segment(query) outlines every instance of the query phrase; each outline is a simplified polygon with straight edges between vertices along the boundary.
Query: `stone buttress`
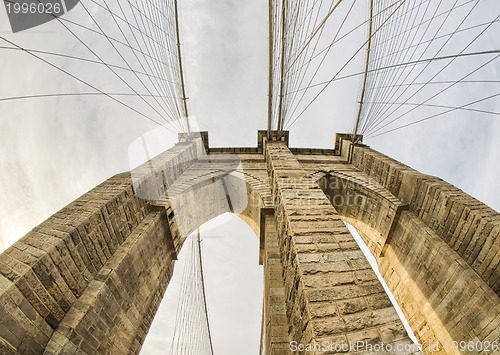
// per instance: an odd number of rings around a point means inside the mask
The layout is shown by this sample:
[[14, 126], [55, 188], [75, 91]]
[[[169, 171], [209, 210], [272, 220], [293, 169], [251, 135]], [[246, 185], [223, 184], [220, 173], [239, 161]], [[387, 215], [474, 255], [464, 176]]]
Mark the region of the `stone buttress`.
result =
[[176, 258], [187, 236], [205, 222], [227, 212], [236, 214], [252, 228], [259, 239], [261, 253], [255, 257], [264, 267], [264, 289], [262, 345], [265, 354], [290, 354], [298, 345], [309, 346], [310, 354], [335, 353], [335, 349], [353, 353], [368, 353], [369, 347], [382, 344], [409, 349], [411, 342], [384, 290], [344, 222], [355, 227], [376, 259], [381, 273], [402, 309], [425, 353], [482, 353], [451, 349], [452, 341], [492, 343], [500, 338], [500, 218], [497, 212], [438, 178], [422, 174], [359, 143], [353, 144], [348, 135], [337, 134], [334, 149], [288, 148], [288, 133], [259, 131], [257, 148], [210, 148], [206, 132], [196, 139], [182, 136], [178, 144], [129, 173], [118, 174], [77, 199], [32, 230], [0, 255], [0, 354], [126, 354], [139, 352], [172, 275]]

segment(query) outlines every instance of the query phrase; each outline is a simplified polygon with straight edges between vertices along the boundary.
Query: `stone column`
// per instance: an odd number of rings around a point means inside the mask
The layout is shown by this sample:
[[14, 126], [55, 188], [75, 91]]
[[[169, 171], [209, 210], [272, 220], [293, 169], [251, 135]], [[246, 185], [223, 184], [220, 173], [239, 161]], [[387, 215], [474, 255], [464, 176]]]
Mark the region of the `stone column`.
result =
[[262, 209], [261, 218], [261, 225], [264, 229], [264, 233], [261, 234], [261, 238], [265, 238], [263, 261], [264, 271], [264, 319], [263, 327], [265, 355], [269, 355], [290, 354], [290, 342], [288, 332], [288, 323], [286, 315], [285, 298], [285, 289], [283, 279], [283, 269], [280, 258], [280, 254], [276, 226], [276, 222], [272, 209]]
[[386, 293], [359, 247], [331, 204], [314, 179], [304, 171], [301, 165], [283, 141], [269, 141], [265, 146], [266, 161], [271, 180], [278, 234], [278, 241], [284, 273], [286, 310], [292, 345], [308, 347], [303, 349], [318, 353], [327, 350], [343, 349], [351, 352], [371, 350], [367, 347], [390, 343], [394, 350], [397, 345], [402, 346], [412, 344]]

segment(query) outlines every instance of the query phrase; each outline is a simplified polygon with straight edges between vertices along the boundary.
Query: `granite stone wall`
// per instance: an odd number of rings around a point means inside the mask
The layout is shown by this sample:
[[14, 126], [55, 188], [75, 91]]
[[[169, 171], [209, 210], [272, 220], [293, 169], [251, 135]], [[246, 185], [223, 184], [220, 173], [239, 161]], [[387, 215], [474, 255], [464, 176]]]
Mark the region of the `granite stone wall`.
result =
[[[263, 347], [266, 354], [283, 354], [309, 346], [310, 354], [343, 352], [362, 353], [369, 350], [352, 344], [410, 347], [412, 343], [374, 272], [344, 223], [348, 222], [355, 226], [377, 260], [381, 272], [406, 316], [425, 353], [454, 353], [445, 347], [454, 341], [494, 342], [500, 340], [500, 246], [499, 242], [500, 218], [497, 212], [438, 178], [422, 174], [361, 144], [352, 144], [347, 135], [337, 135], [335, 149], [288, 148], [288, 135], [260, 133], [257, 148], [209, 148], [207, 134], [202, 134], [203, 141], [183, 137], [180, 143], [131, 172], [114, 176], [79, 198], [35, 228], [0, 255], [0, 353], [13, 354], [119, 354], [138, 353], [171, 277], [176, 257], [189, 233], [210, 219], [227, 212], [238, 214], [255, 232], [260, 241], [260, 254], [254, 257], [264, 265]], [[427, 346], [438, 344], [437, 352]]]

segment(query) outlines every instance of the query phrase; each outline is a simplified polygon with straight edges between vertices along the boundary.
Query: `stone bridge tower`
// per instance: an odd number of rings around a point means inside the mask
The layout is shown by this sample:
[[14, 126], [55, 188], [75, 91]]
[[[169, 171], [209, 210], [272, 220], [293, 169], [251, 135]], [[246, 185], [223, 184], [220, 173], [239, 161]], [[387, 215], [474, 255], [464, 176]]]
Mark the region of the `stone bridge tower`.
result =
[[182, 137], [177, 145], [131, 172], [116, 175], [79, 198], [38, 226], [0, 255], [0, 354], [119, 354], [138, 353], [171, 277], [176, 257], [186, 237], [203, 223], [225, 212], [233, 212], [249, 224], [260, 241], [260, 255], [255, 257], [264, 265], [264, 345], [266, 354], [290, 354], [290, 342], [317, 347], [312, 353], [322, 353], [321, 344], [332, 344], [351, 352], [363, 353], [370, 349], [346, 347], [359, 342], [390, 345], [395, 353], [409, 353], [410, 341], [392, 305], [360, 249], [346, 227], [344, 221], [356, 228], [376, 258], [381, 272], [426, 353], [453, 353], [452, 341], [492, 343], [500, 338], [500, 216], [494, 210], [440, 179], [420, 173], [359, 143], [353, 144], [347, 135], [337, 134], [334, 149], [288, 148], [288, 134], [260, 131], [256, 148], [209, 148], [207, 133], [200, 138]]

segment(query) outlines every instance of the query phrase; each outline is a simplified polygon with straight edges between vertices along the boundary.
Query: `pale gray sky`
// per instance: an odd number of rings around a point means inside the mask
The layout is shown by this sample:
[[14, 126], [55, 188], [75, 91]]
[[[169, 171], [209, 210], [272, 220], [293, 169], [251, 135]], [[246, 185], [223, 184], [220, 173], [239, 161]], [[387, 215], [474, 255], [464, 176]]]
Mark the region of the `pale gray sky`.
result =
[[[137, 137], [153, 129], [155, 125], [105, 97], [65, 97], [0, 102], [0, 250], [4, 249], [43, 220], [86, 191], [116, 173], [129, 170], [128, 147]], [[191, 113], [196, 115], [201, 129], [209, 131], [211, 146], [256, 146], [256, 130], [266, 128], [267, 112], [267, 1], [209, 0], [182, 0], [185, 64]], [[455, 112], [412, 127], [366, 141], [369, 145], [425, 173], [438, 176], [450, 182], [500, 211], [500, 188], [498, 182], [500, 171], [500, 121], [498, 117]], [[250, 237], [250, 231], [237, 220], [212, 232], [225, 238], [207, 238], [207, 268], [208, 290], [214, 322], [227, 323], [234, 331], [233, 339], [242, 339], [248, 346], [248, 354], [255, 354], [255, 329], [260, 327], [260, 311], [261, 293], [257, 256], [247, 251], [257, 247], [257, 240]], [[328, 89], [320, 99], [290, 130], [291, 146], [333, 147], [334, 133], [352, 130], [360, 86], [359, 77]], [[91, 91], [86, 87], [24, 53], [2, 49], [0, 53], [1, 66], [0, 98], [37, 93]], [[216, 246], [229, 255], [244, 254], [255, 263], [244, 271], [255, 286], [248, 290], [248, 298], [239, 297], [243, 310], [256, 310], [256, 315], [237, 313], [238, 305], [234, 305], [235, 320], [224, 320], [225, 314], [216, 315], [217, 305], [223, 298], [221, 285], [235, 283], [218, 272], [222, 268], [236, 270], [237, 264], [211, 264], [208, 254], [210, 247]], [[4, 10], [0, 10], [0, 35], [25, 47], [56, 51], [91, 58], [87, 51], [55, 21], [13, 36], [10, 31]], [[102, 67], [58, 58], [57, 63], [110, 91], [125, 92], [124, 85]], [[497, 0], [483, 0], [476, 17], [500, 11]], [[116, 59], [102, 39], [87, 34], [95, 49]], [[66, 17], [90, 25], [91, 21], [78, 5]], [[468, 102], [472, 92], [461, 88], [452, 94], [458, 102]], [[488, 66], [488, 76], [493, 80], [500, 80], [499, 65]], [[486, 37], [489, 48], [500, 48], [500, 40], [497, 35]], [[498, 99], [489, 102], [489, 109], [500, 112], [500, 103]], [[247, 287], [238, 283], [227, 295], [236, 294]], [[362, 31], [343, 49], [347, 49], [367, 33]], [[155, 322], [168, 318], [167, 312], [160, 312]], [[154, 330], [155, 336], [169, 338], [168, 334]], [[479, 85], [473, 90], [498, 90]], [[210, 295], [211, 283], [217, 286], [217, 293]], [[233, 354], [234, 350], [224, 351], [221, 347], [219, 354]], [[228, 349], [234, 349], [235, 342], [227, 342]], [[238, 318], [242, 321], [240, 326], [233, 325]]]
[[[262, 275], [262, 266], [258, 265], [259, 244], [256, 236], [249, 226], [239, 218], [231, 214], [225, 214], [208, 223], [201, 228], [204, 273], [206, 284], [207, 299], [214, 350], [215, 354], [257, 354], [259, 349], [262, 303], [263, 288]], [[190, 248], [183, 248], [176, 265], [177, 271], [170, 283], [141, 352], [142, 355], [150, 355], [167, 353], [171, 343], [175, 320], [175, 312], [179, 296], [182, 273], [187, 253]]]

